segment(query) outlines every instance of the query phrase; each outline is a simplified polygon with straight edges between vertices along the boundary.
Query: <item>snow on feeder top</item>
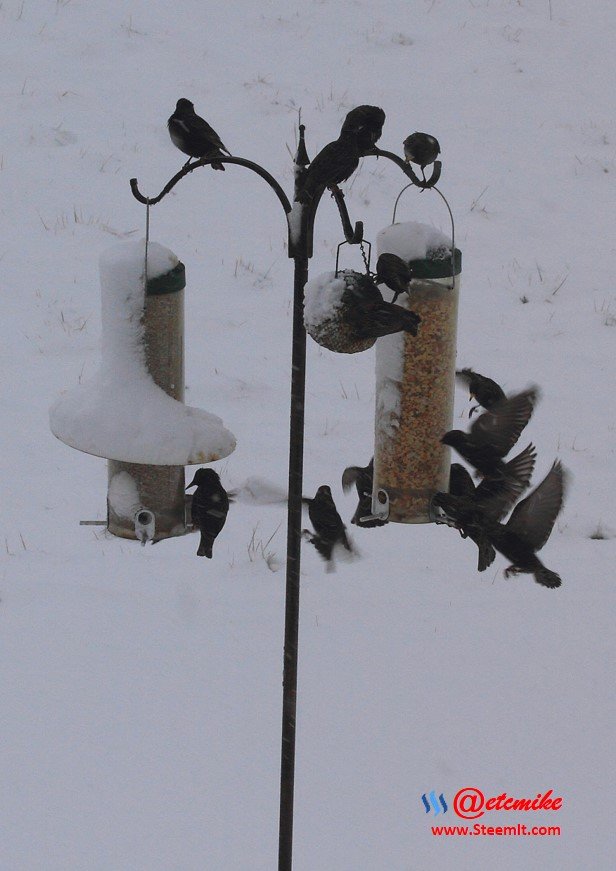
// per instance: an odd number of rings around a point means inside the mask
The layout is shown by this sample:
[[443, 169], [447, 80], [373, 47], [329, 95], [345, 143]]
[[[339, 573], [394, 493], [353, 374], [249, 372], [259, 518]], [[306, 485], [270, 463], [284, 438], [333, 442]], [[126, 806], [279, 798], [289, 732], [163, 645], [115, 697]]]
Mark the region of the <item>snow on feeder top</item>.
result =
[[146, 339], [143, 313], [148, 300], [183, 291], [185, 283], [183, 266], [170, 250], [157, 243], [148, 243], [147, 292], [144, 288], [145, 241], [120, 242], [102, 253], [100, 260], [102, 299], [102, 362], [98, 374], [90, 381], [72, 388], [60, 396], [50, 408], [50, 427], [55, 436], [72, 447], [90, 454], [127, 463], [178, 466], [209, 462], [226, 457], [235, 449], [235, 439], [216, 415], [183, 404], [183, 344], [171, 352], [177, 356], [166, 369], [179, 373], [168, 393], [155, 383], [156, 373], [149, 359], [151, 346], [158, 344], [164, 353], [167, 347], [164, 330], [157, 330], [156, 317]]
[[377, 235], [378, 254], [392, 253], [403, 259], [410, 269], [409, 291], [398, 298], [397, 303], [416, 312], [422, 319], [417, 337], [410, 338], [403, 333], [380, 339], [376, 349], [376, 392], [373, 514], [399, 522], [416, 523], [434, 520], [430, 502], [435, 492], [448, 490], [450, 461], [449, 449], [439, 441], [443, 434], [452, 428], [459, 280], [462, 253], [457, 249], [452, 253], [452, 239], [431, 226], [414, 222], [392, 224]]

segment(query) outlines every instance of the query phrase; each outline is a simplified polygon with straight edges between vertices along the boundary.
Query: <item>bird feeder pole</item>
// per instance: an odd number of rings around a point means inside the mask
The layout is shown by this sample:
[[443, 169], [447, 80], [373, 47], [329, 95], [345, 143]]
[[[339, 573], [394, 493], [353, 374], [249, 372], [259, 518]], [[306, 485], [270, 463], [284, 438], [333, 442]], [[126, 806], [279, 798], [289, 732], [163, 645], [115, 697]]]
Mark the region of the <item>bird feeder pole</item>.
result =
[[[130, 179], [132, 194], [143, 204], [151, 206], [159, 202], [184, 176], [198, 168], [215, 162], [243, 166], [257, 173], [272, 187], [285, 211], [288, 228], [288, 254], [294, 261], [294, 294], [292, 340], [287, 547], [283, 683], [278, 871], [292, 871], [293, 819], [298, 660], [300, 567], [302, 515], [306, 334], [303, 314], [304, 288], [308, 278], [308, 263], [313, 253], [313, 232], [316, 213], [323, 191], [317, 192], [309, 204], [290, 203], [282, 187], [264, 168], [249, 160], [231, 156], [217, 156], [213, 158], [201, 158], [187, 165], [170, 180], [157, 197], [149, 199], [140, 193], [136, 179]], [[436, 160], [431, 178], [427, 181], [420, 180], [409, 165], [396, 155], [374, 148], [367, 154], [389, 158], [399, 166], [412, 183], [424, 189], [435, 185], [440, 175], [441, 164]], [[363, 242], [363, 226], [361, 222], [351, 224], [342, 193], [335, 188], [332, 193], [339, 210], [345, 238], [350, 245]], [[300, 136], [295, 162], [296, 171], [295, 190], [297, 194], [309, 163], [304, 142], [305, 126], [299, 125]]]

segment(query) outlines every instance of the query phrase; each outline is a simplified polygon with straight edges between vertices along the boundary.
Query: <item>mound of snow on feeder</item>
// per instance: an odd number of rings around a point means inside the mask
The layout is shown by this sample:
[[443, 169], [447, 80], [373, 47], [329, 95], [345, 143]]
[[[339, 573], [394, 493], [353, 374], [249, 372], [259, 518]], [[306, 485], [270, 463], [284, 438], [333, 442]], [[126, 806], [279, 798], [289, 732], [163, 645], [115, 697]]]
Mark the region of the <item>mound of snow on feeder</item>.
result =
[[[100, 259], [102, 299], [102, 365], [95, 379], [72, 389], [59, 397], [50, 409], [50, 426], [54, 435], [69, 445], [90, 454], [125, 462], [164, 465], [182, 465], [209, 462], [228, 456], [235, 448], [235, 437], [224, 427], [220, 418], [203, 410], [187, 406], [167, 395], [153, 380], [146, 367], [143, 326], [145, 242], [122, 242], [103, 252]], [[178, 259], [170, 250], [157, 243], [149, 243], [148, 248], [148, 280], [167, 274], [178, 264]]]
[[377, 233], [377, 245], [379, 254], [384, 253], [390, 253], [395, 254], [406, 261], [428, 259], [451, 256], [451, 238], [433, 226], [417, 222], [405, 222], [393, 224]]

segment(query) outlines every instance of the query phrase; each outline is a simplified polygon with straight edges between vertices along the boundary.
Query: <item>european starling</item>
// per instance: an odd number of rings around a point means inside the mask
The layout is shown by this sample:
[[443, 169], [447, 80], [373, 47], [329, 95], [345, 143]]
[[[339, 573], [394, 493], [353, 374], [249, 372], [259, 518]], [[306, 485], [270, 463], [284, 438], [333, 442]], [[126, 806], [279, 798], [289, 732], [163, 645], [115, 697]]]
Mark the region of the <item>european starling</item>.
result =
[[372, 457], [367, 467], [350, 466], [345, 469], [342, 478], [342, 485], [344, 492], [348, 492], [354, 484], [359, 498], [359, 502], [350, 523], [366, 528], [370, 528], [385, 525], [388, 521], [378, 518], [372, 518], [372, 498], [374, 461]]
[[480, 406], [486, 409], [490, 409], [499, 401], [507, 397], [501, 387], [493, 380], [485, 376], [479, 374], [468, 368], [464, 368], [456, 371], [456, 377], [468, 387], [470, 399], [477, 401], [478, 405], [472, 407], [469, 412], [469, 419]]
[[334, 546], [338, 543], [342, 544], [347, 551], [353, 551], [345, 532], [346, 528], [337, 510], [333, 500], [330, 487], [324, 484], [318, 488], [314, 499], [303, 498], [304, 503], [308, 505], [309, 518], [314, 528], [314, 534], [306, 531], [309, 540], [315, 547], [319, 553], [327, 562], [331, 564]]
[[222, 485], [219, 476], [212, 468], [202, 468], [197, 470], [191, 483], [187, 485], [186, 489], [196, 485], [197, 488], [193, 496], [191, 507], [192, 524], [200, 529], [201, 537], [197, 555], [212, 558], [213, 543], [225, 524], [229, 506], [229, 497]]
[[357, 338], [380, 337], [403, 331], [416, 335], [421, 319], [416, 313], [400, 306], [384, 301], [381, 292], [371, 278], [364, 276], [349, 292], [352, 301], [346, 312], [346, 320], [353, 330]]
[[503, 477], [496, 479], [485, 478], [476, 488], [468, 471], [462, 466], [456, 463], [451, 465], [449, 493], [437, 493], [434, 497], [434, 504], [440, 507], [445, 512], [448, 522], [460, 531], [462, 537], [470, 537], [477, 545], [479, 551], [478, 571], [484, 571], [495, 559], [495, 552], [482, 527], [484, 516], [497, 521], [507, 513], [528, 485], [535, 465], [536, 453], [532, 444], [504, 466], [506, 470]]
[[386, 113], [379, 107], [367, 105], [362, 105], [352, 110], [347, 114], [341, 130], [342, 133], [354, 132], [357, 138], [360, 155], [364, 155], [373, 148], [381, 136]]
[[[195, 113], [193, 103], [187, 99], [181, 98], [177, 102], [175, 111], [168, 120], [168, 127], [171, 140], [178, 149], [190, 157], [185, 166], [190, 165], [190, 158], [198, 158], [205, 157], [210, 158], [230, 154], [212, 127], [202, 118]], [[220, 162], [216, 161], [211, 164], [213, 169], [225, 171], [224, 165]]]
[[561, 463], [557, 460], [541, 483], [523, 500], [516, 506], [506, 524], [502, 524], [485, 517], [480, 526], [492, 545], [512, 563], [504, 571], [506, 577], [512, 574], [531, 573], [538, 584], [550, 588], [557, 588], [562, 584], [558, 574], [546, 568], [536, 555], [546, 542], [551, 534], [555, 521], [563, 505], [566, 481], [566, 475]]
[[424, 168], [436, 160], [440, 152], [440, 146], [437, 139], [431, 135], [419, 132], [415, 132], [404, 140], [403, 146], [405, 158], [407, 162], [415, 163], [420, 166], [425, 180]]
[[391, 253], [384, 253], [379, 256], [376, 266], [376, 279], [377, 283], [385, 285], [396, 294], [391, 302], [395, 303], [399, 295], [408, 291], [412, 274], [409, 266], [403, 259], [396, 255]]
[[484, 412], [475, 419], [468, 434], [458, 430], [449, 431], [441, 438], [441, 442], [452, 447], [484, 477], [499, 477], [506, 473], [506, 466], [503, 460], [517, 441], [522, 431], [531, 417], [538, 394], [537, 388], [531, 388], [498, 402], [489, 410]]
[[296, 196], [297, 201], [306, 204], [312, 201], [315, 195], [325, 187], [334, 188], [352, 175], [358, 165], [361, 154], [358, 139], [358, 125], [351, 125], [348, 130], [341, 133], [338, 139], [326, 145], [309, 165], [303, 183], [303, 188]]

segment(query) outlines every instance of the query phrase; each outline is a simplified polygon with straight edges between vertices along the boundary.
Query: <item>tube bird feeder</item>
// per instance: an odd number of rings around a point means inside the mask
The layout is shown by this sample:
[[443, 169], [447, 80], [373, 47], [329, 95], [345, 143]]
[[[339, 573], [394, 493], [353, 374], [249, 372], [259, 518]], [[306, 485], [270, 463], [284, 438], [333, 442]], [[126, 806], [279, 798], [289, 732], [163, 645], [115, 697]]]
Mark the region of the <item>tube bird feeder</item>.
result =
[[[456, 248], [452, 253], [452, 240], [428, 225], [410, 222], [393, 224], [377, 235], [378, 253], [395, 253], [408, 264], [412, 275], [408, 293], [398, 298], [397, 304], [415, 312], [422, 318], [417, 337], [403, 332], [378, 339], [376, 346], [376, 392], [373, 515], [396, 522], [421, 523], [434, 520], [430, 501], [436, 492], [449, 490], [449, 448], [440, 443], [440, 438], [452, 427], [459, 283], [461, 252]], [[391, 292], [382, 284], [383, 295], [389, 300]]]
[[228, 455], [235, 449], [235, 439], [216, 415], [184, 405], [184, 267], [170, 250], [154, 242], [146, 247], [143, 241], [119, 243], [103, 253], [100, 260], [102, 299], [102, 365], [96, 377], [64, 393], [50, 408], [50, 426], [54, 435], [72, 447], [108, 459], [107, 527], [111, 533], [126, 538], [155, 541], [187, 532], [184, 465], [212, 462]]

